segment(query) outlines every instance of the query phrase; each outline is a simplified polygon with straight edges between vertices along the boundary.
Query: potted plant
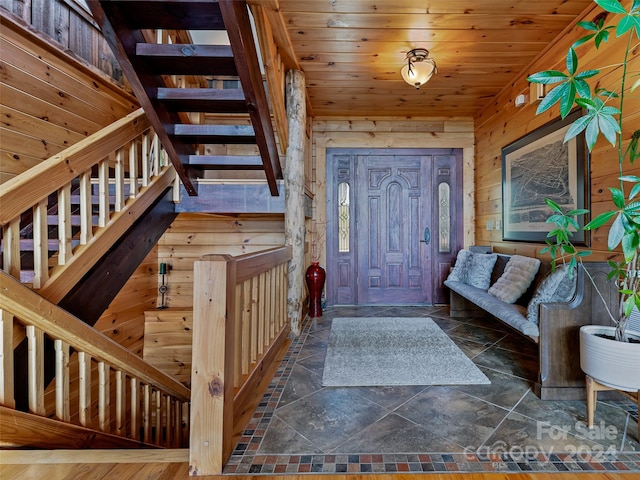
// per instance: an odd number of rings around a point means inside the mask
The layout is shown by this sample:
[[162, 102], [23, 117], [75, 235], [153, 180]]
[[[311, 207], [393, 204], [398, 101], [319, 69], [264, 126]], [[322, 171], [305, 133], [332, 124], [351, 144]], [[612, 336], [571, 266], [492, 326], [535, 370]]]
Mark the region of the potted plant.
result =
[[[640, 0], [634, 0], [628, 10], [618, 0], [593, 0], [605, 11], [593, 21], [578, 22], [588, 33], [569, 48], [566, 58], [567, 73], [555, 70], [542, 71], [527, 77], [531, 83], [557, 84], [542, 100], [537, 110], [538, 115], [560, 102], [560, 113], [563, 118], [577, 106], [584, 112], [569, 128], [564, 141], [569, 140], [583, 132], [590, 152], [601, 136], [616, 149], [619, 174], [617, 184], [609, 187], [614, 208], [598, 215], [581, 228], [592, 230], [608, 227], [608, 249], [619, 252], [615, 260], [608, 260], [610, 268], [609, 281], [616, 281], [620, 296], [618, 311], [608, 311], [613, 326], [587, 325], [580, 330], [581, 367], [588, 376], [607, 387], [629, 392], [637, 392], [640, 388], [640, 332], [630, 331], [627, 327], [628, 320], [634, 309], [640, 309], [640, 176], [625, 174], [640, 156], [638, 145], [640, 138], [640, 129], [636, 129], [630, 136], [623, 128], [625, 117], [625, 98], [640, 86], [640, 73], [628, 71], [629, 61], [640, 40]], [[588, 210], [579, 209], [566, 212], [556, 203], [547, 198], [546, 202], [552, 212], [547, 221], [555, 225], [548, 235], [547, 246], [543, 251], [550, 254], [554, 268], [558, 262], [568, 263], [570, 273], [592, 252], [576, 249], [570, 237], [580, 228], [576, 217], [589, 214]], [[621, 62], [601, 68], [621, 68], [622, 75], [616, 91], [596, 87], [602, 70], [579, 71], [576, 49], [587, 42], [594, 42], [596, 49], [607, 45], [611, 34], [628, 38]], [[613, 13], [613, 23], [605, 26], [605, 19]], [[636, 109], [633, 121], [638, 122]], [[606, 365], [611, 357], [610, 371]], [[607, 353], [599, 351], [602, 346]]]

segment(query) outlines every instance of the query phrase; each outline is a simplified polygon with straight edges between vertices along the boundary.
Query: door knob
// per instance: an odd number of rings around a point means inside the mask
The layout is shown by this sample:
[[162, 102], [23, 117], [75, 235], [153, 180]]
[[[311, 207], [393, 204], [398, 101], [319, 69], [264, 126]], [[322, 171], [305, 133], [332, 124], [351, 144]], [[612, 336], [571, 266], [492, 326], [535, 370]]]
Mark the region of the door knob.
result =
[[420, 241], [428, 245], [430, 243], [431, 237], [430, 231], [428, 227], [426, 227], [424, 231], [424, 239]]

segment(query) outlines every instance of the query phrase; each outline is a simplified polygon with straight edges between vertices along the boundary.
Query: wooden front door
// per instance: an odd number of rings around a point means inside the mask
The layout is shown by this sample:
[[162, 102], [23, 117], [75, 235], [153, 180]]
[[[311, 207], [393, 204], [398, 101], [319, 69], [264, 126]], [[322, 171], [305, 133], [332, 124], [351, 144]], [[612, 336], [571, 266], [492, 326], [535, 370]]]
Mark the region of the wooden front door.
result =
[[446, 303], [446, 296], [442, 283], [462, 239], [462, 211], [452, 192], [458, 193], [461, 201], [461, 153], [453, 150], [357, 149], [329, 149], [327, 155], [327, 303], [331, 305], [352, 304], [362, 305], [371, 304], [401, 305]]

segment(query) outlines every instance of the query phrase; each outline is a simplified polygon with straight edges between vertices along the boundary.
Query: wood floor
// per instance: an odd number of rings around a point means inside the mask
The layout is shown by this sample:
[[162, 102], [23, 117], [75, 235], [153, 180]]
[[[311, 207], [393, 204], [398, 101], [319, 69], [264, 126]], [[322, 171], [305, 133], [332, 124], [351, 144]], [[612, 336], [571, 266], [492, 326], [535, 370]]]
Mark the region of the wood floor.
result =
[[[242, 475], [195, 477], [188, 477], [188, 449], [152, 451], [116, 450], [87, 450], [81, 451], [63, 450], [41, 451], [0, 451], [0, 479], [5, 480], [42, 480], [88, 479], [93, 480], [132, 480], [137, 479], [177, 480], [193, 478], [223, 479], [228, 478], [239, 480], [265, 478], [265, 475], [254, 476]], [[308, 474], [284, 476], [280, 475], [267, 475], [268, 479], [305, 480], [340, 480], [368, 478], [374, 480], [410, 480], [428, 475], [430, 480], [497, 480], [501, 479], [516, 480], [577, 480], [582, 479], [625, 480], [639, 477], [638, 472], [627, 474], [614, 472], [578, 473], [518, 473], [412, 474], [408, 473], [392, 474]]]

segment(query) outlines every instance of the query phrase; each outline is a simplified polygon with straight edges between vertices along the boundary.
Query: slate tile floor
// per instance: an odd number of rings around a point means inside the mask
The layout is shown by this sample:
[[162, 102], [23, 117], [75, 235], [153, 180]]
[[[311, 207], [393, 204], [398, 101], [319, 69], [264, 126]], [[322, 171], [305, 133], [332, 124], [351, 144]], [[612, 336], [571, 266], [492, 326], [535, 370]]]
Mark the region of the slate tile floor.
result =
[[[599, 401], [596, 414], [596, 429], [589, 431], [585, 429], [586, 413], [584, 401], [541, 401], [532, 391], [537, 362], [537, 346], [493, 321], [477, 318], [459, 320], [448, 317], [446, 307], [331, 307], [318, 319], [307, 319], [301, 336], [293, 341], [276, 374], [225, 469], [226, 474], [253, 474], [321, 472], [328, 473], [486, 471], [640, 471], [640, 444], [637, 438], [638, 407], [624, 399]], [[332, 318], [349, 316], [366, 317], [431, 317], [492, 381], [491, 385], [367, 387], [321, 387], [322, 373]]]

